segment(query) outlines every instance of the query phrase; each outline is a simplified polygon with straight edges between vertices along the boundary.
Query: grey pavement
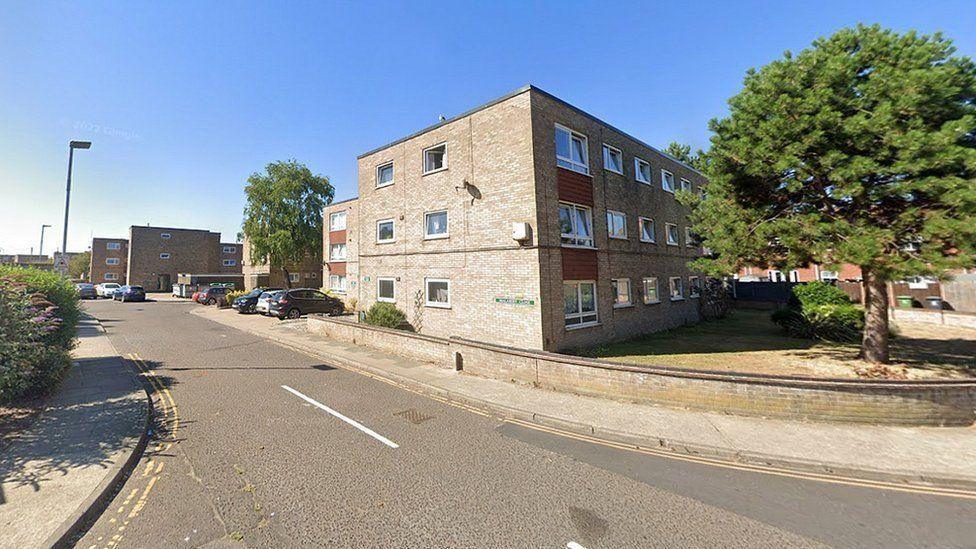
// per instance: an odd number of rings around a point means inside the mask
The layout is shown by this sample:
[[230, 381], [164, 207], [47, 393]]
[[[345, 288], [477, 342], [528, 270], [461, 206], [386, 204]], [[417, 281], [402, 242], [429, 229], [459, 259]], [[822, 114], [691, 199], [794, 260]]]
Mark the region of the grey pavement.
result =
[[232, 311], [198, 307], [192, 313], [355, 367], [407, 383], [411, 382], [454, 399], [483, 404], [506, 415], [608, 439], [653, 448], [661, 448], [755, 464], [764, 464], [882, 481], [976, 489], [976, 427], [953, 428], [871, 426], [773, 420], [644, 405], [549, 391], [502, 381], [460, 374], [451, 370], [311, 334], [304, 329], [304, 320], [280, 322], [257, 315], [239, 315]]
[[94, 319], [82, 319], [78, 330], [79, 343], [73, 354], [74, 364], [58, 390], [51, 396], [34, 422], [10, 442], [0, 453], [0, 548], [46, 547], [82, 517], [105, 490], [110, 490], [112, 481], [135, 450], [146, 428], [148, 411], [147, 396], [136, 376], [123, 362]]
[[[211, 546], [286, 547], [566, 547], [573, 542], [589, 549], [608, 547], [906, 547], [917, 546], [968, 547], [976, 537], [976, 500], [813, 481], [643, 454], [543, 432], [418, 394], [377, 375], [359, 373], [333, 357], [305, 352], [191, 313], [204, 307], [187, 303], [122, 303], [104, 301], [87, 305], [121, 353], [137, 355], [155, 383], [156, 431], [141, 459], [106, 510], [79, 541], [78, 547], [190, 547]], [[241, 317], [267, 327], [278, 341], [301, 329], [301, 324], [256, 317]]]

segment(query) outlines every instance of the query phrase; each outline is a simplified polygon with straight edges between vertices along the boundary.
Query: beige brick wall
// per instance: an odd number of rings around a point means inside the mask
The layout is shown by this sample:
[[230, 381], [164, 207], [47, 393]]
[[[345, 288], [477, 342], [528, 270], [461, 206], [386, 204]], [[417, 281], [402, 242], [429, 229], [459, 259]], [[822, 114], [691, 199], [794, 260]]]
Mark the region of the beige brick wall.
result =
[[[359, 308], [359, 264], [358, 260], [359, 238], [358, 224], [359, 200], [354, 198], [334, 203], [325, 208], [323, 217], [324, 223], [323, 246], [323, 286], [330, 289], [330, 278], [332, 274], [340, 275], [344, 269], [346, 278], [346, 289], [344, 293], [334, 291], [330, 292], [344, 301], [348, 309]], [[330, 250], [333, 243], [331, 236], [333, 232], [330, 225], [331, 215], [337, 212], [346, 212], [346, 228], [343, 235], [340, 230], [336, 235], [342, 237], [336, 241], [344, 240], [347, 247], [347, 261], [330, 262]]]
[[[148, 291], [170, 291], [172, 283], [176, 282], [178, 273], [203, 274], [219, 273], [221, 249], [220, 233], [203, 230], [157, 227], [131, 226], [130, 231], [127, 280], [130, 284], [141, 285]], [[168, 259], [160, 258], [163, 253], [170, 254]], [[162, 236], [169, 235], [169, 239]]]
[[[126, 279], [128, 255], [128, 241], [124, 239], [102, 238], [93, 238], [91, 248], [91, 257], [89, 269], [91, 284], [98, 284], [109, 282], [114, 282], [122, 285], [126, 284]], [[119, 260], [117, 265], [111, 265], [106, 264], [109, 259]], [[104, 278], [107, 273], [113, 273], [116, 278], [111, 280]], [[117, 244], [120, 248], [113, 250], [108, 249], [109, 244]]]
[[[244, 276], [244, 286], [248, 291], [258, 287], [272, 287], [281, 288], [288, 287], [285, 281], [285, 276], [280, 267], [271, 268], [267, 264], [254, 262], [251, 257], [251, 252], [249, 243], [246, 236], [240, 246], [241, 254], [241, 271]], [[300, 281], [291, 283], [289, 287], [305, 287], [320, 288], [322, 284], [322, 269], [321, 258], [318, 252], [314, 252], [304, 261], [300, 263], [287, 263], [286, 267], [289, 273], [295, 273], [300, 275]]]

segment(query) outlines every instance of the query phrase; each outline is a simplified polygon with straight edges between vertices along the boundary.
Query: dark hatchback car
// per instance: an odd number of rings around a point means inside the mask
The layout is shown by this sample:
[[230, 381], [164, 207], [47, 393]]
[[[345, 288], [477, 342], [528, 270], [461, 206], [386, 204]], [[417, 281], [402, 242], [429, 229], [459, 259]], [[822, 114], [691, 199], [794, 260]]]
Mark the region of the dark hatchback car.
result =
[[229, 289], [225, 287], [210, 287], [201, 291], [200, 291], [197, 297], [197, 301], [202, 304], [211, 305], [215, 305], [228, 293]]
[[334, 317], [344, 312], [344, 305], [341, 300], [327, 295], [318, 290], [309, 288], [300, 288], [285, 291], [269, 302], [269, 315], [283, 319], [287, 318], [294, 319], [310, 313], [324, 313]]
[[94, 285], [89, 283], [80, 283], [75, 285], [81, 299], [97, 299], [97, 294]]
[[143, 287], [134, 285], [123, 285], [113, 293], [113, 299], [124, 302], [131, 301], [145, 301], [146, 297], [145, 292]]
[[254, 313], [258, 300], [262, 293], [267, 292], [271, 292], [281, 290], [281, 288], [257, 288], [235, 299], [231, 306], [240, 313]]

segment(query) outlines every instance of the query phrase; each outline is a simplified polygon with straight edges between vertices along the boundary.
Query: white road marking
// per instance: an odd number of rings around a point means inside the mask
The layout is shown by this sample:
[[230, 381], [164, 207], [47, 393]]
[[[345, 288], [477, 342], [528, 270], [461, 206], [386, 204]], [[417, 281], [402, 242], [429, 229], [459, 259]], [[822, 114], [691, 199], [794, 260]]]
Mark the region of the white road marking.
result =
[[571, 541], [567, 543], [567, 549], [586, 549], [584, 546], [574, 541]]
[[399, 447], [397, 444], [377, 433], [367, 427], [352, 419], [305, 395], [298, 391], [286, 385], [281, 385], [282, 388], [311, 404], [321, 409], [383, 443], [388, 446], [395, 449]]

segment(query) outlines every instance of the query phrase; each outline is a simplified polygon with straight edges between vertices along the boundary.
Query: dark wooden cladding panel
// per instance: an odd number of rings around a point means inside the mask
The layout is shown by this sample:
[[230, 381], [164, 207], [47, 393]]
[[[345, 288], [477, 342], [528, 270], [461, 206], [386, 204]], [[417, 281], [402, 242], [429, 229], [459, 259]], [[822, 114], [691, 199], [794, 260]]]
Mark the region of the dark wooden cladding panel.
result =
[[596, 250], [567, 248], [561, 248], [563, 280], [596, 280], [598, 277], [598, 267], [597, 254]]
[[558, 196], [559, 200], [569, 202], [590, 206], [594, 205], [592, 177], [565, 168], [557, 167], [557, 182]]
[[333, 275], [346, 276], [346, 262], [329, 262], [328, 267], [329, 275]]
[[338, 230], [336, 231], [329, 231], [329, 243], [334, 244], [345, 243], [347, 240], [347, 230]]

